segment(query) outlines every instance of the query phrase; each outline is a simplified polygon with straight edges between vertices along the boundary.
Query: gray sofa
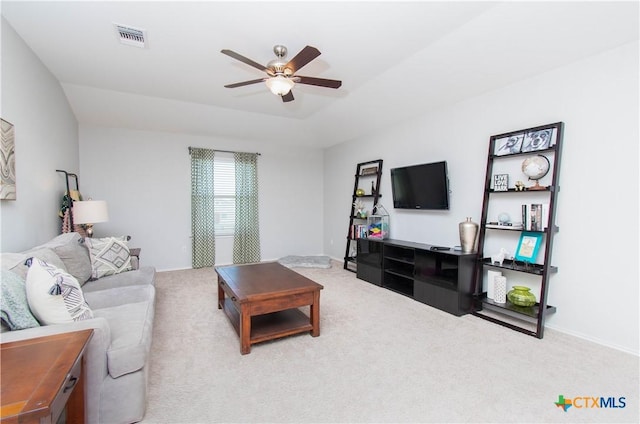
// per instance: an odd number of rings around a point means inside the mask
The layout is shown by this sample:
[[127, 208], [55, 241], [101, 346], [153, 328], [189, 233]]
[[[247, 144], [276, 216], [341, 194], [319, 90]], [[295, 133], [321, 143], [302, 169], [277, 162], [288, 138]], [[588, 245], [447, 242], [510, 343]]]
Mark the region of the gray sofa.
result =
[[137, 257], [131, 256], [132, 269], [92, 280], [87, 273], [87, 269], [91, 270], [91, 257], [83, 239], [76, 233], [63, 234], [44, 244], [22, 253], [2, 253], [3, 276], [9, 271], [25, 279], [28, 268], [24, 264], [24, 258], [35, 257], [52, 264], [75, 277], [81, 286], [84, 297], [93, 314], [93, 318], [61, 324], [51, 324], [10, 331], [5, 325], [0, 336], [2, 343], [91, 328], [94, 333], [86, 351], [85, 383], [85, 407], [88, 423], [130, 423], [142, 420], [145, 412], [150, 351], [155, 305], [155, 268], [148, 266], [138, 267]]

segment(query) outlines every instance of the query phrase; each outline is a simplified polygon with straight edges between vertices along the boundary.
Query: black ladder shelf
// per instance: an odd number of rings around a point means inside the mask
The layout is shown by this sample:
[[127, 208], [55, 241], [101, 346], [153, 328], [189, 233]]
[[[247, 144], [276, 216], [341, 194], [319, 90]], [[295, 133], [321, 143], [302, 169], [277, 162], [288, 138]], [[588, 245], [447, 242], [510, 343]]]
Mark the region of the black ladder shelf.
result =
[[[349, 222], [344, 260], [344, 269], [354, 272], [357, 272], [357, 266], [355, 242], [361, 237], [353, 231], [355, 225], [361, 224], [366, 225], [368, 219], [356, 216], [356, 210], [354, 203], [358, 200], [365, 201], [369, 211], [368, 215], [375, 214], [380, 195], [379, 191], [382, 172], [383, 159], [379, 159], [366, 162], [358, 163], [356, 171], [349, 218]], [[364, 191], [365, 194], [357, 195], [359, 189]]]
[[[556, 307], [547, 304], [548, 289], [550, 277], [559, 270], [556, 266], [551, 265], [554, 236], [559, 230], [555, 222], [557, 198], [560, 189], [559, 178], [564, 127], [563, 121], [551, 124], [498, 135], [490, 137], [483, 205], [478, 244], [478, 265], [476, 276], [473, 314], [484, 319], [540, 339], [543, 339], [545, 318], [556, 311]], [[527, 308], [510, 303], [498, 303], [488, 298], [488, 293], [483, 290], [483, 280], [487, 269], [506, 273], [517, 281], [526, 273], [539, 283], [539, 289], [535, 291], [537, 303]], [[525, 219], [522, 219], [523, 228], [514, 229], [491, 225], [496, 216], [489, 216], [489, 204], [499, 197], [504, 201], [508, 198], [513, 199], [516, 204], [544, 202], [548, 205], [546, 227], [527, 229]], [[500, 164], [515, 160], [517, 164], [529, 157], [538, 155], [545, 157], [549, 163], [547, 187], [514, 188], [509, 180], [510, 187], [496, 189], [493, 177], [504, 172]], [[497, 235], [518, 235], [522, 233], [539, 236], [539, 242], [544, 251], [540, 263], [535, 263], [535, 256], [531, 262], [519, 261], [515, 258], [505, 259], [503, 263], [493, 262], [491, 256], [493, 252], [486, 249], [488, 239]], [[526, 148], [522, 139], [525, 135], [530, 137], [538, 133], [551, 134], [547, 140], [548, 145], [542, 145], [538, 148]], [[520, 139], [523, 146], [504, 153], [499, 149], [506, 149], [511, 141]], [[524, 175], [519, 172], [509, 178], [520, 179]]]

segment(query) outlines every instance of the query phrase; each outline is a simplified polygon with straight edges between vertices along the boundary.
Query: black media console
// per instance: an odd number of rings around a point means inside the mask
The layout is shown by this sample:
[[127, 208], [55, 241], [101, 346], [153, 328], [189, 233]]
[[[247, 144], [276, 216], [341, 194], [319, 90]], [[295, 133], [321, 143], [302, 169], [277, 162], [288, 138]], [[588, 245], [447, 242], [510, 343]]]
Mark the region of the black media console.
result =
[[361, 279], [404, 295], [426, 304], [457, 316], [471, 313], [475, 266], [477, 262], [477, 253], [464, 253], [452, 249], [444, 250], [438, 246], [390, 239], [381, 240], [362, 238], [357, 241], [357, 277]]

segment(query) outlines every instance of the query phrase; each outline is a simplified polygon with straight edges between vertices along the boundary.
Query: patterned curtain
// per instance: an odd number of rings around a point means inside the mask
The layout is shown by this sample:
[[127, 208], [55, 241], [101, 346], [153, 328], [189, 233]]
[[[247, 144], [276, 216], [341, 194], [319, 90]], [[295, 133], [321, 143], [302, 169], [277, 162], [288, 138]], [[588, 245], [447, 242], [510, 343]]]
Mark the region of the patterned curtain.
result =
[[234, 235], [233, 260], [235, 264], [251, 263], [260, 261], [260, 248], [258, 202], [257, 159], [257, 154], [249, 153], [234, 153], [236, 182], [235, 228]]
[[191, 160], [191, 215], [192, 237], [192, 268], [211, 267], [215, 265], [214, 209], [214, 150], [199, 148], [190, 148]]

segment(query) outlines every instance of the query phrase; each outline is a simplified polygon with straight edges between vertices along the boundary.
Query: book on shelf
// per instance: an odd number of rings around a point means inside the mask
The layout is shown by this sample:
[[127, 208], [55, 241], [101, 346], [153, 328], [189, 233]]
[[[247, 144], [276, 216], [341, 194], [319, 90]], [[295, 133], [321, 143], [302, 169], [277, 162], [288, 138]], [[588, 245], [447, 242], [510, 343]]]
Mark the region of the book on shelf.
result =
[[355, 239], [366, 238], [368, 233], [368, 226], [364, 224], [355, 224], [350, 227], [350, 232], [349, 236], [351, 239]]
[[542, 204], [530, 204], [530, 231], [543, 231], [542, 224]]
[[520, 223], [515, 223], [508, 225], [490, 222], [485, 225], [486, 228], [500, 229], [509, 230], [523, 230], [523, 225]]
[[522, 218], [524, 225], [524, 230], [531, 231], [544, 231], [547, 229], [549, 220], [549, 203], [541, 203], [539, 204], [522, 205]]

